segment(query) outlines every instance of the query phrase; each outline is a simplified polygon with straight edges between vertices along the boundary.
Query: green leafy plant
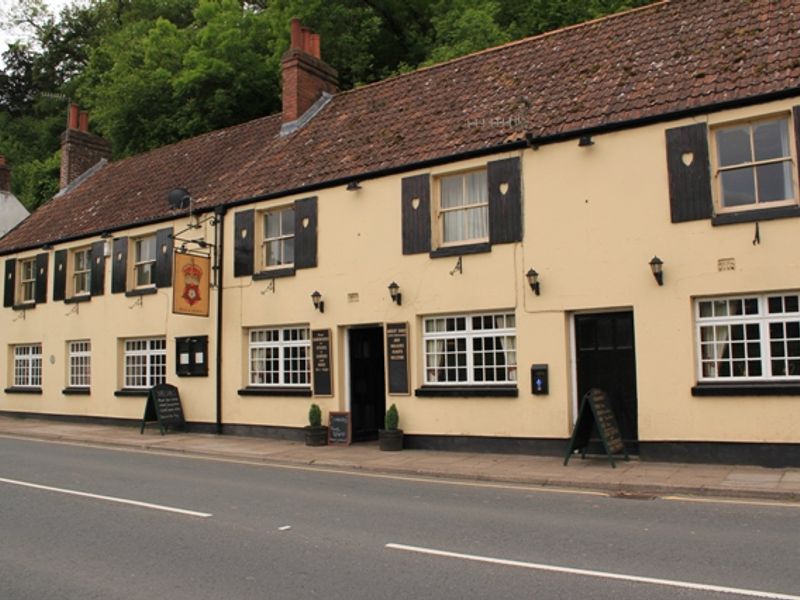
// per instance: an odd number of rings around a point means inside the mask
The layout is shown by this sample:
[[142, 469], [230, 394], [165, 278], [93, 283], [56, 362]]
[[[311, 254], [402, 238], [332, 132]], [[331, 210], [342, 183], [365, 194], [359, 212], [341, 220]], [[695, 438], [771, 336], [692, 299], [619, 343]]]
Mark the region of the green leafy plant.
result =
[[321, 427], [322, 415], [320, 407], [316, 404], [311, 404], [308, 415], [309, 423], [310, 427]]
[[399, 417], [397, 409], [394, 403], [386, 412], [385, 419], [385, 429], [388, 431], [397, 431], [398, 429]]

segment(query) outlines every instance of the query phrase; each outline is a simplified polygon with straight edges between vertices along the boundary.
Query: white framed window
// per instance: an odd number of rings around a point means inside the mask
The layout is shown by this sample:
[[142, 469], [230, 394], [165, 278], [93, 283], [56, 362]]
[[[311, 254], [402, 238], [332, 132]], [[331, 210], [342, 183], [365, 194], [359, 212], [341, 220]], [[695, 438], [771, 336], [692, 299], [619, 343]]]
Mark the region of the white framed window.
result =
[[293, 205], [263, 213], [263, 230], [262, 255], [263, 265], [265, 269], [294, 265], [294, 253], [295, 211]]
[[437, 216], [441, 246], [467, 243], [488, 241], [488, 228], [489, 220], [487, 174], [486, 168], [464, 173], [442, 176], [437, 179], [438, 207]]
[[794, 171], [789, 117], [785, 116], [721, 126], [714, 129], [714, 142], [716, 154], [715, 170], [719, 210], [723, 212], [748, 209], [790, 205], [796, 203], [793, 175]]
[[124, 340], [124, 388], [145, 389], [166, 382], [166, 340], [162, 338], [144, 338]]
[[89, 388], [91, 384], [91, 342], [88, 340], [68, 341], [68, 387], [75, 388]]
[[696, 335], [698, 347], [698, 380], [707, 382], [734, 381], [800, 380], [800, 292], [789, 292], [696, 300]]
[[302, 386], [306, 387], [311, 385], [311, 350], [309, 330], [307, 327], [286, 327], [282, 328], [274, 328], [254, 329], [249, 331], [249, 386]]
[[156, 246], [156, 235], [134, 239], [134, 265], [133, 269], [134, 283], [136, 288], [150, 286], [155, 284]]
[[90, 257], [90, 248], [82, 248], [74, 251], [72, 255], [72, 291], [74, 296], [86, 295], [90, 293], [90, 270], [91, 266]]
[[20, 303], [31, 303], [35, 302], [36, 272], [36, 258], [21, 259], [19, 270], [19, 299]]
[[42, 347], [40, 343], [35, 344], [19, 345], [13, 346], [13, 387], [22, 387], [41, 388], [42, 382]]
[[433, 385], [490, 385], [516, 383], [517, 377], [515, 314], [511, 313], [491, 313], [487, 314], [437, 316], [425, 318], [423, 324], [425, 383]]

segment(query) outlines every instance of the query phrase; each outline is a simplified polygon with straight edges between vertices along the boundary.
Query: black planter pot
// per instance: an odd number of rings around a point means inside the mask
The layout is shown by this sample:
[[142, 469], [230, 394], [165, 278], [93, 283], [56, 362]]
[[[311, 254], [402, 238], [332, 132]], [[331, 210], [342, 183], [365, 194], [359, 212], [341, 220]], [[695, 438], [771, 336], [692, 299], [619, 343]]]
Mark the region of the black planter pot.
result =
[[379, 447], [381, 451], [400, 451], [403, 447], [403, 430], [397, 430], [391, 431], [385, 430], [379, 430]]
[[320, 426], [314, 427], [310, 426], [306, 426], [304, 431], [305, 433], [305, 442], [307, 446], [322, 446], [327, 445], [328, 433], [328, 426]]

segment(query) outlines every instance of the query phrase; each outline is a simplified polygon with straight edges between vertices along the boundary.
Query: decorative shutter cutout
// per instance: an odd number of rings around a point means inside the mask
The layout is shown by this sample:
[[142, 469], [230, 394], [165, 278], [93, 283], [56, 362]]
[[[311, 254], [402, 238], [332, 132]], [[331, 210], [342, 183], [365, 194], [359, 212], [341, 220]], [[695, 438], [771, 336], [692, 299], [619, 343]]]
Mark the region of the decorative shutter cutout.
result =
[[112, 293], [123, 293], [126, 291], [128, 264], [128, 237], [115, 238], [113, 242], [112, 265]]
[[519, 157], [489, 162], [487, 168], [489, 214], [489, 235], [490, 243], [498, 244], [522, 241], [522, 201], [521, 178], [521, 166]]
[[4, 307], [11, 307], [14, 305], [15, 293], [16, 260], [12, 258], [12, 259], [5, 260], [4, 287], [4, 299], [3, 303]]
[[155, 276], [156, 288], [172, 287], [173, 251], [173, 240], [172, 238], [173, 228], [169, 227], [158, 231], [156, 235], [156, 253]]
[[60, 250], [55, 252], [54, 258], [53, 295], [53, 301], [63, 301], [66, 296], [67, 273], [68, 261], [68, 250]]
[[35, 302], [38, 304], [46, 303], [47, 299], [48, 267], [49, 257], [49, 253], [41, 253], [36, 256], [36, 271], [35, 294]]
[[90, 290], [92, 296], [99, 296], [104, 294], [105, 270], [105, 247], [106, 243], [103, 241], [99, 241], [92, 244], [90, 252], [91, 271], [90, 274], [91, 281]]
[[254, 271], [254, 210], [250, 210], [235, 213], [234, 218], [234, 277], [251, 276]]
[[707, 128], [705, 124], [700, 123], [666, 130], [666, 134], [671, 220], [674, 223], [705, 219], [711, 218], [713, 211]]
[[318, 233], [317, 196], [295, 201], [294, 205], [295, 213], [295, 269], [312, 268], [317, 266], [317, 237]]
[[416, 176], [402, 178], [401, 203], [402, 231], [402, 250], [404, 255], [423, 253], [429, 253], [431, 249], [431, 218], [430, 177], [429, 173]]

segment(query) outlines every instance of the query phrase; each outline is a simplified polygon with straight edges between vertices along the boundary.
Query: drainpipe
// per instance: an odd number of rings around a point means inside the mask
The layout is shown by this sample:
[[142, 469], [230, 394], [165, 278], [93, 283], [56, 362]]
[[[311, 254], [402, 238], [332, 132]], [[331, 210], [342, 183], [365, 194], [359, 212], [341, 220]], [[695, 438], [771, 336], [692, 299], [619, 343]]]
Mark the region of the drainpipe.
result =
[[224, 239], [224, 216], [228, 209], [224, 206], [216, 206], [215, 211], [215, 216], [217, 223], [218, 231], [215, 248], [216, 253], [217, 295], [216, 344], [216, 432], [219, 436], [223, 433], [222, 422], [222, 370], [223, 366], [222, 355], [223, 325], [223, 291]]

